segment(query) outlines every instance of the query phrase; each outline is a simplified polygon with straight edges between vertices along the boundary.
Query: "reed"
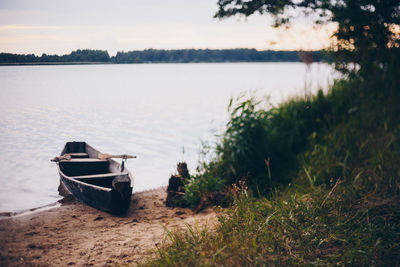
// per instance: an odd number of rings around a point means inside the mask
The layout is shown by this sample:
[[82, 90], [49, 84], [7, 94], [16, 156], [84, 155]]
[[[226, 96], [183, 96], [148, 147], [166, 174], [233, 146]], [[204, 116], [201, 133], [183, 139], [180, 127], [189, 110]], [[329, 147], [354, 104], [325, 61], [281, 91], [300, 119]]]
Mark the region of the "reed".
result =
[[[357, 90], [348, 90], [350, 81], [343, 85], [344, 81], [337, 81], [331, 90], [325, 95], [321, 90], [315, 95], [307, 95], [300, 97], [295, 97], [276, 107], [271, 107], [267, 100], [262, 101], [256, 100], [253, 96], [245, 100], [242, 96], [230, 101], [228, 109], [231, 118], [227, 125], [226, 130], [219, 138], [218, 142], [213, 147], [205, 146], [205, 158], [209, 159], [200, 163], [198, 175], [194, 176], [191, 182], [186, 189], [188, 193], [186, 201], [192, 207], [198, 206], [208, 193], [222, 189], [220, 181], [229, 187], [240, 180], [246, 180], [247, 184], [257, 196], [267, 196], [274, 188], [288, 184], [301, 168], [298, 156], [310, 147], [311, 137], [333, 127], [346, 118], [349, 109], [355, 109], [358, 94]], [[208, 186], [210, 184], [216, 184], [215, 188]]]

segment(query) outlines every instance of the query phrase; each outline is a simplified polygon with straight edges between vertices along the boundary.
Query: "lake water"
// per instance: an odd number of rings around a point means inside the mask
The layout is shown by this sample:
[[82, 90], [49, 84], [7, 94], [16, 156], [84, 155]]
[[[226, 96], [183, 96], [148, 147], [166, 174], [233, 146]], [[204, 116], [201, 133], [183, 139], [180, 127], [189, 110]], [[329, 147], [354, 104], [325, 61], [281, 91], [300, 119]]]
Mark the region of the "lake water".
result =
[[276, 104], [292, 95], [304, 93], [305, 83], [309, 84], [309, 91], [316, 91], [318, 87], [326, 88], [335, 74], [330, 66], [323, 64], [313, 64], [309, 70], [301, 63], [225, 63], [203, 64], [157, 64], [46, 66], [0, 66], [0, 212], [16, 212], [55, 203], [61, 198], [58, 194], [59, 177], [55, 164], [50, 162], [51, 158], [59, 154], [66, 141], [85, 141], [102, 152], [114, 154], [126, 153], [136, 155], [137, 159], [128, 160], [126, 167], [134, 174], [134, 192], [166, 185], [171, 174], [175, 172], [177, 162], [185, 159], [191, 171], [195, 169], [202, 140], [213, 142], [215, 134], [222, 131], [227, 120], [227, 106], [231, 97], [237, 97], [241, 92], [255, 90], [258, 96], [269, 96], [272, 103]]

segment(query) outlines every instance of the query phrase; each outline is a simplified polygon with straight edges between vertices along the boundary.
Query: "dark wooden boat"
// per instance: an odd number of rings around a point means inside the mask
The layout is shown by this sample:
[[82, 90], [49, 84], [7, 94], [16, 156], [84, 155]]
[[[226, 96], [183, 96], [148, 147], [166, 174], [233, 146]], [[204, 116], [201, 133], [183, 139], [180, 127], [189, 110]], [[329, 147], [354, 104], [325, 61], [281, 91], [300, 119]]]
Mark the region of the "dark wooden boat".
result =
[[[133, 178], [130, 172], [124, 168], [124, 163], [127, 158], [133, 158], [133, 156], [125, 155], [114, 156], [106, 154], [102, 154], [85, 142], [67, 142], [59, 157], [56, 157], [51, 160], [57, 162], [57, 166], [60, 177], [60, 186], [64, 186], [76, 199], [98, 209], [113, 213], [123, 213], [128, 209], [132, 193], [132, 189], [131, 182], [133, 182]], [[122, 158], [122, 165], [110, 158]]]

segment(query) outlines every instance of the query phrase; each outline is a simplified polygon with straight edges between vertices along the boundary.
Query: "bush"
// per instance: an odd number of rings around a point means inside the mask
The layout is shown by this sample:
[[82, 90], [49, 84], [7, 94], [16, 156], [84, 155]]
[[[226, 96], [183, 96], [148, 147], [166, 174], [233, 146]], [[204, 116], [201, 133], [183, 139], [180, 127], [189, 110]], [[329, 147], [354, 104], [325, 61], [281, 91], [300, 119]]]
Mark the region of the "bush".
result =
[[189, 208], [199, 210], [206, 205], [221, 204], [225, 203], [228, 196], [224, 193], [219, 191], [223, 190], [225, 186], [225, 181], [217, 178], [208, 173], [198, 176], [192, 177], [185, 186], [185, 194], [184, 199], [186, 203]]

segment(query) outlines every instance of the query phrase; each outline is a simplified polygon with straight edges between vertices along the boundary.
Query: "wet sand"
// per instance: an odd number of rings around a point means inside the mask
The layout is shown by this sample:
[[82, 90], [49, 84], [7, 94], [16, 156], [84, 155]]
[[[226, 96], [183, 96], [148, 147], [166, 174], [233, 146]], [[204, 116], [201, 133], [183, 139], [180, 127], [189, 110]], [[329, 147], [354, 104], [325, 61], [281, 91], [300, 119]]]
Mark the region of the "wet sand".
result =
[[155, 247], [165, 242], [165, 229], [186, 229], [186, 223], [193, 225], [198, 223], [201, 227], [207, 225], [211, 227], [216, 221], [216, 215], [214, 211], [209, 209], [196, 214], [189, 209], [177, 208], [168, 208], [164, 204], [166, 197], [165, 187], [134, 194], [130, 207], [125, 216], [114, 216], [95, 209], [73, 200], [58, 207], [25, 215], [12, 217], [0, 220], [0, 266], [101, 266], [134, 265], [153, 255]]

